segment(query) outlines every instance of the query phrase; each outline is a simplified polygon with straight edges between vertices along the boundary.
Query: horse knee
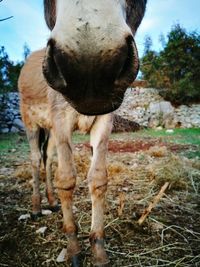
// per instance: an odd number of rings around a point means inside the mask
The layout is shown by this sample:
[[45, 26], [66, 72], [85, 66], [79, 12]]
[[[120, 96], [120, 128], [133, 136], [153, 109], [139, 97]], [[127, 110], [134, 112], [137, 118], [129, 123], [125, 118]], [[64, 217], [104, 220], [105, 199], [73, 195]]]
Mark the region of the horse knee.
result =
[[91, 195], [95, 195], [96, 197], [100, 197], [106, 193], [107, 189], [107, 174], [106, 170], [95, 170], [92, 175], [89, 172], [88, 178], [88, 182], [90, 193]]
[[71, 190], [73, 191], [75, 187], [76, 183], [76, 177], [74, 173], [69, 173], [71, 174], [58, 170], [57, 169], [55, 177], [55, 181], [54, 183], [56, 188], [59, 189], [67, 191], [71, 191]]

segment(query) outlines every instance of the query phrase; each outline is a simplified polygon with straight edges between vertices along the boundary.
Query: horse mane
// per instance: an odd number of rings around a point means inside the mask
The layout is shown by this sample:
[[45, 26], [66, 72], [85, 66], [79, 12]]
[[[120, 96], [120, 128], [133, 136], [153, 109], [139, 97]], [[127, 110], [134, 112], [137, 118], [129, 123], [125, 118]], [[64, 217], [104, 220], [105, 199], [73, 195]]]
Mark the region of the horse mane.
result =
[[52, 30], [54, 28], [56, 20], [56, 0], [45, 0], [43, 1], [44, 5], [44, 15], [46, 23], [49, 29]]

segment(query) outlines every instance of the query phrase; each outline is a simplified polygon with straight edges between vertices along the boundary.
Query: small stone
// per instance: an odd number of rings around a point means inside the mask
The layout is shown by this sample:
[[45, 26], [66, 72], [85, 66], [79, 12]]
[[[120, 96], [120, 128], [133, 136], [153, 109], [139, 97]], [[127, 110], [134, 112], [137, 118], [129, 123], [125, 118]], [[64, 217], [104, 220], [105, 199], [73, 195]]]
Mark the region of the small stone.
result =
[[12, 125], [10, 132], [15, 133], [19, 132], [19, 129], [13, 126]]
[[15, 119], [13, 122], [13, 124], [15, 127], [22, 128], [23, 130], [24, 126], [23, 122], [19, 119]]
[[65, 256], [67, 252], [67, 249], [63, 248], [59, 255], [58, 256], [56, 260], [56, 262], [61, 263], [61, 262], [65, 262]]
[[30, 218], [31, 218], [30, 214], [25, 214], [21, 215], [18, 219], [18, 221], [26, 220]]
[[174, 130], [172, 129], [168, 129], [167, 128], [166, 133], [174, 133]]
[[47, 227], [45, 226], [43, 227], [42, 227], [37, 230], [36, 229], [36, 233], [40, 234], [44, 234], [47, 229]]
[[42, 215], [48, 215], [52, 214], [52, 211], [47, 209], [48, 210], [42, 210]]
[[163, 127], [162, 126], [158, 126], [157, 128], [156, 126], [156, 130], [161, 131], [159, 130], [163, 130]]
[[122, 190], [126, 192], [130, 191], [129, 190], [129, 188], [127, 187], [123, 187]]

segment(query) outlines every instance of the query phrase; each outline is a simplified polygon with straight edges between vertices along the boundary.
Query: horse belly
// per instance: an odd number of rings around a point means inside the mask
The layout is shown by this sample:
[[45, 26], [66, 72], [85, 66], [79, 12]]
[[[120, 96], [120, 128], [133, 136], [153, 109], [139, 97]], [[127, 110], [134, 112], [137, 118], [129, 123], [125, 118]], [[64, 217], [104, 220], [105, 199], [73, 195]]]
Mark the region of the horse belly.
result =
[[48, 104], [39, 104], [35, 105], [23, 105], [22, 116], [25, 126], [30, 129], [32, 128], [32, 129], [39, 126], [42, 128], [50, 129], [51, 127], [51, 123], [49, 109]]

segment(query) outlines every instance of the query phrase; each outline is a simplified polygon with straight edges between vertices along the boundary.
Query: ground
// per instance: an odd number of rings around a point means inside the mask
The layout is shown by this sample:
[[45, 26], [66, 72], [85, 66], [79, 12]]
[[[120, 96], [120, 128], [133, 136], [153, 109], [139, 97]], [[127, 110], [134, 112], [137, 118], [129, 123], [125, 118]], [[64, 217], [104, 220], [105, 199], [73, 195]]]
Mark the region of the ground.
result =
[[[108, 186], [105, 221], [106, 247], [112, 266], [167, 266], [196, 267], [200, 266], [200, 200], [199, 196], [200, 186], [200, 129], [183, 130], [179, 129], [172, 133], [168, 133], [164, 130], [160, 131], [141, 131], [134, 133], [113, 134], [109, 143], [108, 166], [109, 181]], [[23, 214], [31, 213], [31, 177], [30, 164], [28, 156], [29, 149], [24, 135], [0, 135], [0, 146], [1, 151], [0, 158], [0, 210], [1, 214], [0, 235], [1, 249], [0, 266], [18, 267], [59, 266], [66, 266], [65, 264], [56, 262], [57, 257], [62, 249], [66, 247], [67, 243], [65, 235], [62, 231], [62, 218], [61, 211], [40, 218], [36, 221], [29, 219], [20, 222], [18, 218]], [[91, 204], [86, 181], [86, 175], [91, 155], [87, 136], [83, 137], [76, 135], [74, 139], [75, 145], [75, 159], [78, 171], [77, 186], [74, 195], [74, 212], [79, 228], [79, 238], [85, 255], [84, 266], [90, 266], [91, 260], [89, 240], [88, 241], [91, 217]], [[138, 225], [138, 220], [143, 212], [153, 200], [165, 182], [169, 182], [169, 187], [142, 225]], [[43, 209], [47, 206], [44, 190], [44, 180], [41, 184], [43, 198]], [[48, 227], [44, 234], [36, 233], [37, 230], [44, 226]]]

